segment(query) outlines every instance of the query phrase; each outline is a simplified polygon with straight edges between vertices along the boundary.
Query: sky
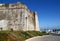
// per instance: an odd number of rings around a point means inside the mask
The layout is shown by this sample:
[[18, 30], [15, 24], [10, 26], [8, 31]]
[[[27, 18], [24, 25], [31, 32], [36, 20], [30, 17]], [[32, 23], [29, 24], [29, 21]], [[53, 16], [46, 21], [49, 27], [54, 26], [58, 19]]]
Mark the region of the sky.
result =
[[30, 10], [34, 12], [35, 11], [37, 11], [39, 21], [40, 29], [54, 29], [55, 28], [60, 29], [60, 0], [12, 0], [14, 1], [10, 0], [0, 0], [0, 3], [7, 3], [5, 4], [12, 3], [21, 2], [27, 5], [27, 6]]

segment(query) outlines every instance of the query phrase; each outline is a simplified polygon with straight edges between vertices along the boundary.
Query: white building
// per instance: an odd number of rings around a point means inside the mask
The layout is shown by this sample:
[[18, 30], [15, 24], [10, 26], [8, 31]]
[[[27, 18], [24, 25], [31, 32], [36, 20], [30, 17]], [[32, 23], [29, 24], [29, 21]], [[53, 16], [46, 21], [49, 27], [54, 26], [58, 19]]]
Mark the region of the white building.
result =
[[[37, 13], [35, 12], [30, 11], [25, 4], [19, 2], [14, 4], [2, 4], [0, 5], [0, 22], [3, 21], [2, 24], [3, 26], [0, 25], [1, 28], [2, 28], [2, 30], [10, 30], [10, 29], [13, 29], [13, 30], [24, 30], [24, 31], [27, 31], [27, 30], [36, 30], [36, 31], [40, 31], [40, 29], [39, 29], [39, 22], [38, 21]], [[4, 26], [4, 25], [6, 25]], [[5, 22], [6, 22], [6, 23]], [[1, 23], [0, 23], [1, 24]], [[5, 24], [4, 24], [5, 23]]]

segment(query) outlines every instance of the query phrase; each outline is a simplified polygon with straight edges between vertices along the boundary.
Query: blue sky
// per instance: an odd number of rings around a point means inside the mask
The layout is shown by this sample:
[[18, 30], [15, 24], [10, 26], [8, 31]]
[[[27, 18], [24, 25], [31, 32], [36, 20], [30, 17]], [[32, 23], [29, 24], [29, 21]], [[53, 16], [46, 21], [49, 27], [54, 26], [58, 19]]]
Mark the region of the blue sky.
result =
[[29, 9], [33, 11], [37, 11], [39, 20], [40, 28], [42, 29], [46, 28], [50, 29], [55, 28], [60, 28], [60, 0], [12, 0], [14, 1], [10, 0], [0, 0], [0, 3], [14, 3], [18, 1], [22, 2], [27, 5]]

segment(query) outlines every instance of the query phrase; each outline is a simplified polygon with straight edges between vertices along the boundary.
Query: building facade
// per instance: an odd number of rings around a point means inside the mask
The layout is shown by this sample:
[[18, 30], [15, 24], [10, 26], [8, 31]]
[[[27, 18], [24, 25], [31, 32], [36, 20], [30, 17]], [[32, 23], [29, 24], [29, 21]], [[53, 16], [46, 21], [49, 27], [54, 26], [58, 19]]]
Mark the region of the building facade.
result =
[[[33, 12], [28, 9], [27, 6], [24, 4], [19, 2], [16, 3], [14, 4], [2, 4], [0, 5], [0, 21], [2, 21], [3, 24], [2, 25], [0, 25], [0, 30], [2, 28], [2, 30], [10, 30], [10, 29], [13, 29], [13, 30], [24, 30], [24, 31], [27, 31], [27, 30], [36, 30], [36, 31], [40, 31], [40, 29], [39, 29], [39, 23], [38, 22], [37, 12]], [[4, 26], [4, 23], [5, 23], [5, 26]], [[6, 23], [5, 22], [6, 22]]]

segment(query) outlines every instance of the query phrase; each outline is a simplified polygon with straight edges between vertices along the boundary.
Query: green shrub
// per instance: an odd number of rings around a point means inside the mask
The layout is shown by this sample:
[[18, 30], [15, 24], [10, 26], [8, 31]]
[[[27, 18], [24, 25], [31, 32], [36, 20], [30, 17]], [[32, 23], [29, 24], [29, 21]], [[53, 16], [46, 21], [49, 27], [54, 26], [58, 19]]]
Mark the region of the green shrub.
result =
[[0, 39], [0, 41], [5, 41], [2, 39]]

